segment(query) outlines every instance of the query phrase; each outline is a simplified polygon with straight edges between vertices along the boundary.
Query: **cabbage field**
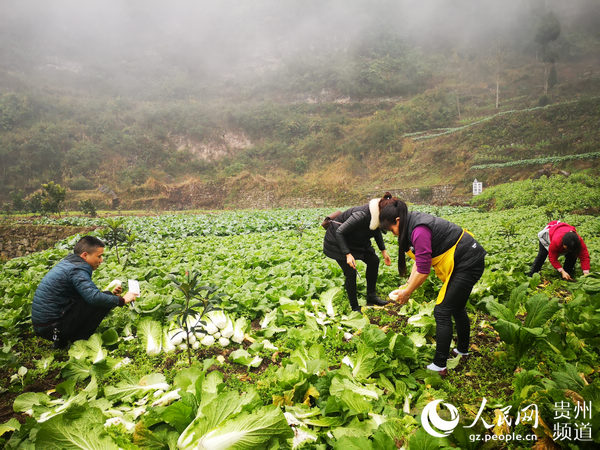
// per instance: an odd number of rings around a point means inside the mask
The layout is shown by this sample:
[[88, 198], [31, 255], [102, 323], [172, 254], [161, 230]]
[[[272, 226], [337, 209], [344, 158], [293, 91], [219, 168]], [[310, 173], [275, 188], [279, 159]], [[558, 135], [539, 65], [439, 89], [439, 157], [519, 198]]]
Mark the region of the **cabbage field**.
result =
[[[559, 218], [576, 226], [589, 248], [593, 273], [583, 278], [578, 262], [576, 281], [566, 282], [546, 263], [541, 273], [529, 278], [525, 275], [537, 252], [537, 232], [549, 221], [543, 209], [527, 208], [485, 213], [470, 208], [414, 207], [467, 227], [488, 251], [484, 275], [473, 291], [468, 309], [472, 324], [471, 356], [449, 359], [447, 378], [424, 369], [432, 360], [435, 349], [433, 307], [441, 283], [432, 275], [405, 306], [363, 307], [363, 314], [352, 312], [345, 295], [341, 268], [322, 254], [323, 229], [318, 225], [330, 209], [246, 211], [97, 219], [72, 217], [39, 222], [99, 226], [94, 233], [106, 241], [105, 261], [94, 273], [94, 282], [103, 289], [113, 280], [139, 280], [142, 296], [131, 305], [113, 310], [88, 341], [77, 341], [67, 349], [53, 349], [50, 343], [34, 336], [29, 316], [34, 290], [47, 271], [71, 251], [78, 235], [60, 242], [52, 249], [0, 263], [0, 399], [0, 442], [5, 448], [84, 449], [187, 448], [225, 449], [330, 448], [343, 449], [532, 448], [536, 443], [551, 448], [596, 448], [600, 442], [600, 265], [600, 217], [571, 215]], [[392, 234], [383, 235], [393, 260], [391, 268], [381, 264], [377, 292], [383, 297], [403, 283], [394, 267], [399, 250]], [[438, 437], [431, 433], [423, 411], [437, 399], [454, 408], [438, 406], [439, 415], [454, 426]], [[358, 261], [359, 302], [365, 303], [365, 265]]]

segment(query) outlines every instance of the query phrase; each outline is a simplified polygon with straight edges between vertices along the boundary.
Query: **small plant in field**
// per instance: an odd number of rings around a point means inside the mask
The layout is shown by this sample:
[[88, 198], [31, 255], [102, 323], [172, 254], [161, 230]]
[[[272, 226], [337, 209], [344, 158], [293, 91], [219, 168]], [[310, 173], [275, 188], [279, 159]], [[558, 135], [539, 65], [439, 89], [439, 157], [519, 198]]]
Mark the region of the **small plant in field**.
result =
[[301, 238], [306, 230], [310, 228], [310, 225], [306, 223], [299, 223], [295, 225], [294, 230], [294, 231], [300, 239]]
[[560, 220], [563, 215], [569, 210], [570, 204], [562, 204], [557, 201], [547, 203], [543, 208], [548, 221], [556, 220]]
[[[118, 263], [121, 264], [121, 261], [119, 253], [119, 246], [122, 245], [128, 253], [134, 252], [133, 245], [137, 238], [136, 234], [128, 230], [123, 226], [126, 219], [122, 218], [108, 218], [104, 219], [106, 227], [100, 232], [102, 237], [110, 248], [114, 248]], [[127, 256], [123, 261], [124, 267], [127, 263]]]
[[[491, 315], [497, 318], [496, 322], [492, 324], [502, 340], [508, 346], [511, 356], [517, 364], [532, 348], [532, 343], [547, 338], [551, 331], [547, 325], [547, 323], [557, 311], [561, 308], [556, 298], [550, 299], [544, 294], [536, 294], [529, 296], [528, 291], [529, 283], [525, 282], [511, 291], [510, 300], [505, 304], [499, 303], [491, 297], [484, 299], [485, 307]], [[519, 320], [519, 313], [525, 308], [524, 320]]]
[[11, 380], [10, 378], [11, 383], [12, 383], [19, 381], [23, 387], [24, 385], [25, 387], [26, 380], [26, 376], [28, 372], [27, 368], [23, 366], [21, 366], [15, 374], [11, 376]]
[[138, 236], [135, 232], [127, 231], [125, 240], [123, 244], [127, 254], [124, 258], [123, 263], [123, 267], [124, 267], [128, 264], [130, 254], [135, 252], [135, 248], [133, 247], [134, 243], [138, 240]]
[[183, 295], [183, 302], [174, 301], [166, 310], [170, 313], [167, 320], [171, 321], [175, 320], [184, 333], [187, 346], [188, 363], [192, 364], [191, 348], [190, 337], [195, 333], [200, 332], [204, 332], [204, 327], [206, 323], [202, 318], [211, 311], [220, 310], [221, 296], [216, 292], [217, 288], [210, 285], [200, 285], [199, 277], [200, 273], [194, 273], [186, 272], [184, 280], [180, 282], [174, 275], [172, 278], [177, 288]]
[[518, 234], [517, 229], [517, 225], [514, 221], [510, 220], [504, 220], [501, 224], [501, 229], [498, 233], [502, 236], [510, 243]]

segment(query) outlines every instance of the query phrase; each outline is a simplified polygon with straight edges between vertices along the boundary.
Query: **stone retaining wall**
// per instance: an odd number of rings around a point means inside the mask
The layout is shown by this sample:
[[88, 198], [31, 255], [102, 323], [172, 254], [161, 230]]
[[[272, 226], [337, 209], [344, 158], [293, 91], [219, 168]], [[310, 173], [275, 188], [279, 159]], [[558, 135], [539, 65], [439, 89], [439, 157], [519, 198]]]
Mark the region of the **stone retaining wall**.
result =
[[419, 187], [407, 188], [393, 188], [383, 189], [369, 193], [372, 198], [380, 197], [387, 191], [405, 201], [413, 203], [420, 203], [437, 204], [439, 205], [452, 203], [457, 200], [452, 195], [456, 187], [452, 185], [436, 185], [434, 186], [417, 188]]
[[93, 227], [49, 226], [51, 225], [0, 225], [0, 259], [5, 260], [44, 250], [53, 247], [56, 243], [65, 238], [80, 233], [86, 233], [94, 229]]

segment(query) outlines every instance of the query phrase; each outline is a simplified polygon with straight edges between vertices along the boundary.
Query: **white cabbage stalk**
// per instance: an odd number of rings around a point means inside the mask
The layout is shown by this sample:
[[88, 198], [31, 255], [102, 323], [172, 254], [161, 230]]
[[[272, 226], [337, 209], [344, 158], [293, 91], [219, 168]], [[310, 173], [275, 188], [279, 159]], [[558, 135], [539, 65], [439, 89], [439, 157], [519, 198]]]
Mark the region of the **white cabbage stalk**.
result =
[[140, 417], [142, 415], [146, 413], [146, 408], [145, 406], [142, 406], [135, 408], [132, 410], [133, 418], [136, 419]]
[[186, 322], [186, 326], [187, 330], [191, 331], [197, 326], [200, 319], [199, 316], [195, 315], [197, 316], [188, 316]]
[[293, 426], [301, 425], [302, 423], [301, 421], [296, 418], [293, 414], [288, 412], [284, 412], [284, 417], [285, 417], [288, 424], [288, 425]]
[[412, 398], [412, 394], [408, 394], [405, 398], [404, 400], [403, 411], [406, 414], [410, 414], [410, 401]]
[[207, 316], [212, 323], [218, 328], [220, 329], [224, 329], [227, 325], [228, 319], [224, 312], [219, 310], [220, 311], [211, 311], [211, 312], [207, 314]]
[[236, 320], [234, 327], [234, 332], [232, 337], [231, 338], [232, 341], [237, 343], [240, 344], [243, 342], [247, 325], [247, 320], [244, 318], [240, 318]]
[[262, 358], [257, 355], [256, 355], [248, 365], [248, 366], [253, 367], [258, 367], [262, 362]]
[[[102, 347], [100, 347], [97, 352], [95, 357], [93, 361], [93, 364], [95, 364], [104, 360], [105, 360], [106, 356], [104, 352]], [[159, 351], [160, 353], [160, 350]]]
[[243, 342], [244, 338], [245, 335], [243, 331], [239, 330], [236, 330], [231, 338], [232, 341], [236, 343], [240, 344]]
[[183, 351], [187, 350], [187, 344], [184, 342], [183, 342], [176, 347], [180, 349], [181, 350], [185, 350]]
[[264, 340], [263, 343], [263, 348], [269, 350], [273, 351], [277, 351], [278, 349], [279, 348], [275, 346], [268, 340]]
[[[70, 408], [71, 404], [76, 403], [80, 399], [81, 393], [77, 395], [69, 398], [63, 403], [53, 410], [47, 411], [41, 414], [38, 420], [38, 423], [42, 423], [52, 418], [61, 414], [69, 408]], [[56, 403], [56, 401], [51, 401], [51, 403]]]
[[200, 342], [202, 345], [206, 346], [210, 346], [214, 345], [215, 341], [215, 339], [214, 337], [210, 335], [206, 335]]
[[222, 329], [221, 334], [222, 337], [226, 338], [230, 338], [233, 336], [234, 332], [234, 327], [233, 322], [229, 319], [228, 319], [226, 327]]
[[368, 415], [377, 426], [379, 426], [387, 421], [387, 418], [383, 415], [375, 414], [371, 412], [369, 412]]
[[348, 356], [345, 356], [342, 360], [341, 362], [344, 364], [345, 364], [351, 368], [354, 368], [354, 364], [353, 363]]
[[315, 441], [318, 439], [317, 435], [313, 432], [305, 428], [294, 428], [293, 448], [296, 448], [306, 441]]
[[241, 415], [236, 418], [223, 421], [223, 417], [213, 414], [209, 416], [203, 421], [211, 426], [202, 427], [195, 419], [181, 434], [177, 442], [177, 447], [185, 449], [199, 449], [222, 450], [234, 448], [240, 449], [259, 448], [267, 448], [264, 444], [274, 436], [288, 433], [289, 429], [285, 419], [280, 409], [262, 408], [249, 415]]
[[138, 325], [138, 334], [142, 334], [146, 344], [146, 353], [150, 356], [155, 356], [161, 353], [163, 330], [160, 323], [149, 318], [143, 318]]
[[223, 347], [227, 347], [230, 343], [230, 340], [224, 337], [222, 337], [218, 339], [219, 344]]
[[260, 323], [260, 325], [262, 329], [266, 329], [270, 324], [270, 323], [274, 321], [275, 318], [278, 310], [274, 309], [267, 313], [263, 319]]
[[212, 322], [210, 320], [206, 320], [206, 326], [205, 324], [204, 329], [208, 335], [213, 335], [219, 331], [218, 327]]
[[153, 407], [160, 406], [166, 406], [172, 403], [172, 402], [181, 398], [179, 394], [179, 388], [175, 390], [168, 392], [165, 394], [160, 398], [154, 402], [152, 404]]
[[321, 294], [320, 300], [322, 304], [325, 308], [328, 316], [333, 318], [335, 315], [335, 310], [333, 306], [333, 301], [336, 295], [340, 292], [341, 288], [337, 287], [336, 288], [332, 288]]
[[130, 358], [126, 357], [121, 360], [121, 361], [117, 363], [114, 367], [115, 370], [120, 368], [131, 363], [132, 361]]
[[200, 348], [201, 344], [201, 342], [200, 341], [196, 341], [192, 344], [191, 345], [192, 349], [197, 350]]
[[116, 279], [113, 279], [108, 285], [105, 290], [108, 291], [112, 292], [116, 287], [120, 287], [122, 286], [122, 282], [120, 280]]
[[194, 334], [194, 335], [197, 340], [200, 340], [207, 334], [203, 332], [197, 332], [192, 334]]
[[172, 345], [177, 346], [181, 344], [182, 343], [185, 336], [185, 332], [180, 328], [176, 328], [176, 329], [169, 331], [169, 337]]
[[103, 427], [107, 428], [111, 426], [117, 426], [122, 424], [126, 428], [128, 432], [132, 432], [135, 427], [135, 424], [127, 421], [123, 419], [120, 417], [114, 417], [106, 420]]

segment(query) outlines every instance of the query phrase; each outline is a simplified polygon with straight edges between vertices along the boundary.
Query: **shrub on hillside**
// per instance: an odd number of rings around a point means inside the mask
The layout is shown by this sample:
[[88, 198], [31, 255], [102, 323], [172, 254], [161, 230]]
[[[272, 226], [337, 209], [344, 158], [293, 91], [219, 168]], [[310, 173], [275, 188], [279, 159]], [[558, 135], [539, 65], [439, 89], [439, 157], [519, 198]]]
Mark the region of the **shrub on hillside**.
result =
[[92, 217], [97, 217], [97, 208], [93, 200], [89, 199], [87, 199], [79, 202], [79, 207], [83, 213], [88, 215]]
[[401, 104], [394, 108], [394, 112], [397, 116], [399, 121], [398, 128], [408, 132], [418, 131], [451, 126], [457, 118], [456, 100], [451, 94], [440, 89], [436, 89], [416, 96], [407, 103]]
[[69, 182], [69, 188], [73, 190], [89, 190], [94, 189], [94, 183], [88, 179], [84, 177], [79, 177], [75, 178]]

